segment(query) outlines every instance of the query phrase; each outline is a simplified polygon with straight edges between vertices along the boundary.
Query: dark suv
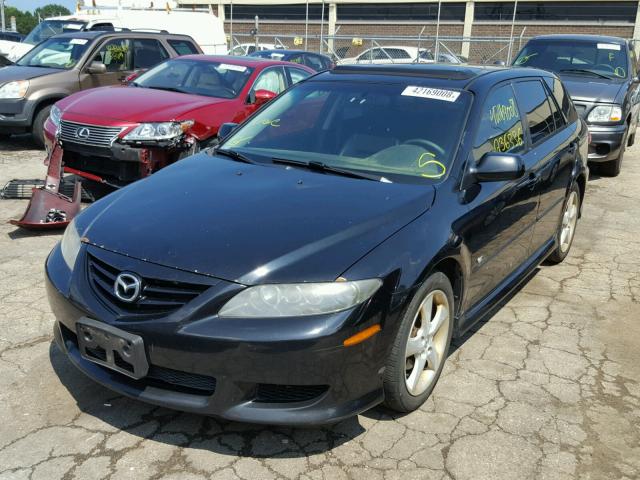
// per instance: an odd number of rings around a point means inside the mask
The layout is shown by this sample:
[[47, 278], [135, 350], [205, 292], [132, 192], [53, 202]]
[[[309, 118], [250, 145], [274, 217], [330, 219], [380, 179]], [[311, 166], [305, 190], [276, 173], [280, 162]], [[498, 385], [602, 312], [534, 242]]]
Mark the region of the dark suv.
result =
[[549, 35], [532, 38], [516, 58], [513, 65], [540, 68], [555, 72], [560, 76], [569, 93], [578, 112], [587, 122], [591, 136], [588, 160], [596, 163], [600, 172], [606, 175], [615, 176], [619, 174], [625, 149], [634, 143], [638, 115], [639, 89], [640, 82], [638, 76], [636, 55], [630, 43], [621, 38], [591, 35]]
[[13, 65], [0, 69], [0, 135], [7, 134], [31, 132], [36, 143], [43, 145], [43, 127], [52, 106], [55, 102], [79, 90], [121, 83], [134, 72], [146, 70], [166, 59], [189, 53], [201, 53], [200, 49], [190, 36], [162, 33], [146, 33], [130, 31], [116, 32], [89, 31], [63, 34], [51, 37], [33, 48]]

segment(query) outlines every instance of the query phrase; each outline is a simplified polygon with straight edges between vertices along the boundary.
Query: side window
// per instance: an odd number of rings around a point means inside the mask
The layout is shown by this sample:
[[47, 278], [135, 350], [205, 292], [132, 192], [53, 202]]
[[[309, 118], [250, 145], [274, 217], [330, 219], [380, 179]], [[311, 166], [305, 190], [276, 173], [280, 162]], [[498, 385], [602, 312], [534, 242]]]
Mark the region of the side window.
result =
[[180, 55], [198, 54], [199, 52], [193, 43], [189, 41], [185, 40], [169, 39], [168, 42], [175, 51]]
[[292, 84], [298, 83], [300, 81], [310, 76], [310, 73], [306, 71], [299, 68], [297, 68], [287, 67], [289, 74], [290, 75]]
[[[386, 52], [391, 59], [407, 59], [411, 58], [411, 56], [406, 50], [398, 48], [388, 48], [387, 47]], [[386, 55], [382, 58], [389, 58]]]
[[554, 132], [555, 128], [551, 110], [544, 88], [539, 80], [529, 80], [515, 83], [514, 86], [518, 103], [524, 112], [531, 139], [532, 144], [536, 144]]
[[305, 55], [305, 64], [309, 67], [316, 71], [321, 71], [326, 69], [326, 68], [321, 60], [322, 59], [314, 55], [309, 54]]
[[292, 63], [303, 64], [304, 62], [303, 58], [301, 54], [297, 54], [290, 57], [287, 61]]
[[378, 56], [381, 52], [382, 51], [378, 48], [373, 48], [375, 49], [369, 49], [364, 52], [358, 57], [358, 61], [369, 61], [378, 58]]
[[279, 94], [286, 88], [286, 82], [283, 69], [279, 67], [270, 68], [262, 72], [254, 83], [252, 90], [255, 91], [263, 89]]
[[154, 39], [133, 39], [134, 49], [134, 69], [148, 69], [169, 58], [169, 55], [160, 42]]
[[484, 154], [490, 152], [503, 152], [516, 153], [524, 151], [523, 128], [512, 85], [503, 85], [493, 90], [488, 96], [482, 108], [481, 120], [474, 145], [473, 155], [475, 160], [479, 161]]
[[555, 100], [554, 95], [550, 92], [553, 92], [553, 79], [549, 77], [545, 77], [544, 79], [547, 86], [547, 96], [548, 100], [551, 110], [555, 125], [556, 130], [563, 128], [566, 123], [565, 118], [559, 107], [559, 103]]
[[566, 91], [559, 79], [553, 79], [553, 85], [550, 87], [556, 100], [556, 101], [564, 115], [564, 116], [568, 123], [573, 123], [578, 119], [578, 115], [568, 93]]
[[115, 72], [132, 70], [131, 66], [132, 62], [131, 41], [127, 39], [113, 39], [103, 44], [93, 58], [92, 61], [104, 63], [107, 69], [107, 72]]

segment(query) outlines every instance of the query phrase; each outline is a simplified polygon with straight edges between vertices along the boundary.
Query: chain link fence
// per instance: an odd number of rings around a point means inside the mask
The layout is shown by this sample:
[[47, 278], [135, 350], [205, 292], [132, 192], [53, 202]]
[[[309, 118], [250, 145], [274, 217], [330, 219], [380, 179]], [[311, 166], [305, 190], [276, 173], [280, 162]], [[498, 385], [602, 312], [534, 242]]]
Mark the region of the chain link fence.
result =
[[357, 63], [433, 63], [508, 64], [526, 43], [529, 37], [520, 36], [512, 38], [506, 37], [417, 36], [364, 36], [342, 35], [338, 32], [332, 35], [295, 33], [271, 33], [261, 31], [257, 34], [247, 33], [234, 33], [229, 42], [232, 53], [238, 55], [253, 53], [257, 49], [293, 49], [306, 50], [325, 54], [338, 64]]

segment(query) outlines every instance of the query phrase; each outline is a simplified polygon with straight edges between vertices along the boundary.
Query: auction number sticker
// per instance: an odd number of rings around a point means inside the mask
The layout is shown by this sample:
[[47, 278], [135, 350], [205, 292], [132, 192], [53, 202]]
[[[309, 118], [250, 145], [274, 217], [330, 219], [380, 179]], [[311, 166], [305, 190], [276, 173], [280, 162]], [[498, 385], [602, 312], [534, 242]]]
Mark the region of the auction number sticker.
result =
[[75, 38], [70, 40], [69, 44], [74, 45], [85, 45], [88, 41], [88, 39], [79, 39]]
[[242, 72], [245, 72], [248, 68], [245, 66], [229, 64], [222, 63], [219, 68], [226, 70]]
[[401, 95], [440, 100], [450, 102], [455, 102], [459, 96], [461, 92], [450, 90], [416, 86], [409, 86], [404, 89]]
[[597, 49], [612, 50], [620, 51], [622, 47], [618, 44], [602, 43], [598, 43], [597, 45]]

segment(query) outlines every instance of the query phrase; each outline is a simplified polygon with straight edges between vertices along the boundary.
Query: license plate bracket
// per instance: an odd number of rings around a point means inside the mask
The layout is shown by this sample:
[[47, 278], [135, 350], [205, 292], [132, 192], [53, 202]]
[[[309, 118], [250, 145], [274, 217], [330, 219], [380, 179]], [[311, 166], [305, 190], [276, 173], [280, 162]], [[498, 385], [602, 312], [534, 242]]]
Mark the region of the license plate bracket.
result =
[[104, 323], [84, 317], [76, 322], [76, 330], [78, 342], [78, 346], [81, 356], [87, 360], [106, 367], [135, 379], [139, 379], [145, 376], [148, 372], [149, 367], [145, 352], [143, 339], [138, 335], [133, 334]]

